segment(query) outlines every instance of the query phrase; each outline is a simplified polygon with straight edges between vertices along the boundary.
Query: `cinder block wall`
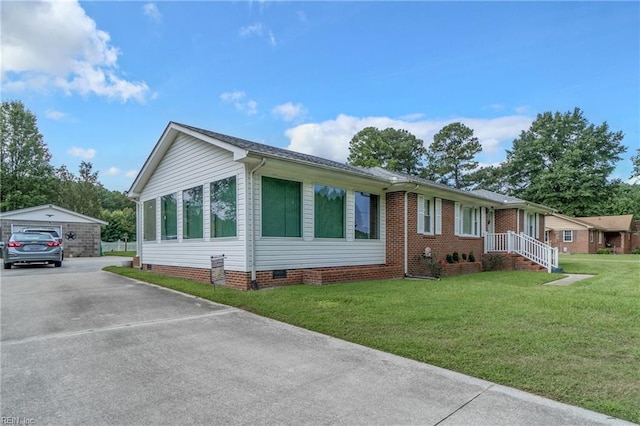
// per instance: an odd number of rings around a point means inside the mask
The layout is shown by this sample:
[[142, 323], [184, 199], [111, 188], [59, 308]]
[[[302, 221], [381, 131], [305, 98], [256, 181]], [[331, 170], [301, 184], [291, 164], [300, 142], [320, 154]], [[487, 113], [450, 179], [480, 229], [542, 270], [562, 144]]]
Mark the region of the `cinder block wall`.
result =
[[[47, 222], [27, 221], [13, 220], [1, 220], [2, 236], [2, 241], [6, 241], [10, 238], [11, 232], [11, 225], [37, 227], [61, 226], [65, 257], [89, 257], [100, 256], [101, 229], [99, 224], [56, 222]], [[68, 232], [73, 232], [76, 236], [74, 240], [69, 240], [66, 236]]]

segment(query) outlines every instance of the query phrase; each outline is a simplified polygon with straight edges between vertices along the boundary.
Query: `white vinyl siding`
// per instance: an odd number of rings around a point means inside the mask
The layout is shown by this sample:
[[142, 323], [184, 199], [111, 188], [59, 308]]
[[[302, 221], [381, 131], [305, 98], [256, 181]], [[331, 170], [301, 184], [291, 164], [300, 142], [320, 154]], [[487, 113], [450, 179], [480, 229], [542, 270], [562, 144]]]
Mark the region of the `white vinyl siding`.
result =
[[[245, 271], [247, 266], [246, 257], [246, 228], [245, 219], [246, 193], [245, 166], [234, 161], [231, 153], [210, 144], [185, 135], [179, 135], [161, 161], [142, 192], [141, 200], [156, 199], [157, 208], [156, 235], [160, 236], [160, 201], [162, 196], [172, 193], [178, 193], [178, 241], [161, 241], [157, 244], [152, 244], [148, 241], [143, 242], [142, 255], [142, 263], [210, 269], [211, 265], [211, 256], [225, 254], [225, 266], [226, 270]], [[236, 176], [238, 203], [237, 209], [238, 233], [237, 237], [219, 238], [210, 238], [210, 208], [203, 208], [203, 239], [184, 239], [183, 225], [182, 191], [201, 185], [203, 186], [203, 200], [210, 200], [210, 183], [231, 176]]]
[[347, 188], [346, 195], [346, 221], [345, 232], [347, 237], [343, 239], [333, 238], [314, 238], [314, 183], [308, 182], [303, 182], [303, 203], [302, 207], [303, 227], [303, 238], [287, 238], [261, 237], [261, 176], [255, 175], [254, 191], [256, 198], [256, 267], [258, 271], [265, 270], [364, 265], [385, 264], [385, 197], [378, 193], [379, 231], [379, 239], [354, 239], [355, 225], [355, 192], [360, 189]]
[[[309, 178], [304, 174], [289, 172], [287, 168], [267, 162], [265, 166], [255, 173], [253, 185], [256, 267], [258, 271], [285, 269], [385, 264], [385, 197], [381, 190], [373, 186], [362, 187], [348, 182], [350, 177], [337, 175], [325, 181]], [[210, 269], [212, 255], [225, 255], [225, 269], [233, 271], [250, 271], [251, 267], [248, 258], [250, 251], [246, 235], [247, 225], [246, 213], [249, 196], [246, 192], [250, 167], [234, 161], [231, 153], [208, 143], [180, 134], [168, 150], [143, 190], [140, 199], [145, 200], [156, 199], [156, 218], [157, 242], [142, 242], [142, 263]], [[210, 183], [235, 175], [237, 186], [237, 237], [211, 238], [210, 220], [211, 209], [207, 204], [203, 210], [204, 239], [183, 239], [183, 223], [178, 221], [178, 241], [160, 241], [160, 196], [178, 192], [178, 218], [182, 215], [182, 191], [199, 185], [203, 185], [203, 199], [210, 202]], [[302, 182], [302, 238], [262, 237], [262, 188], [261, 181], [262, 175]], [[324, 185], [345, 189], [345, 238], [314, 238], [314, 184]], [[355, 195], [357, 191], [378, 195], [378, 239], [355, 239]]]

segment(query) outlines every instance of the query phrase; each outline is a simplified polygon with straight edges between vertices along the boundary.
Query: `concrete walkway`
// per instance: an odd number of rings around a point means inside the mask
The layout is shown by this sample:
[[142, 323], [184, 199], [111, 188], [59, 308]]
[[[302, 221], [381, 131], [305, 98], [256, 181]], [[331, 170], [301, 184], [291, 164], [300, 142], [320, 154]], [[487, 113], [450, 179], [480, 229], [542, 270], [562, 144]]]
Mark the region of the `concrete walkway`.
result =
[[563, 274], [567, 276], [566, 277], [547, 283], [544, 285], [559, 286], [563, 286], [570, 285], [576, 282], [590, 278], [594, 277], [596, 275], [582, 274]]

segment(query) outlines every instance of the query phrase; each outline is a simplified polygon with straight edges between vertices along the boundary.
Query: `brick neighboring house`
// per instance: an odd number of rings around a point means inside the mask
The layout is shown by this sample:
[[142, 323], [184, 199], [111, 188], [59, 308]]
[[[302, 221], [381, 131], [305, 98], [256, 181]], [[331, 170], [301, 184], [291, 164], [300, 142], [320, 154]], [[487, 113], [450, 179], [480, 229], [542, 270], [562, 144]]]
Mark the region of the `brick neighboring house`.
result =
[[633, 219], [633, 215], [582, 217], [572, 217], [554, 213], [548, 216], [546, 222], [545, 239], [548, 244], [559, 249], [560, 253], [596, 253], [599, 248], [611, 248], [614, 253], [629, 254], [638, 243], [637, 237], [633, 237], [637, 232], [636, 223]]
[[59, 232], [63, 240], [65, 258], [83, 256], [100, 256], [101, 234], [101, 225], [108, 225], [107, 222], [72, 211], [52, 204], [49, 204], [0, 213], [0, 221], [2, 241], [7, 241], [13, 232], [17, 232], [26, 228], [39, 228], [54, 229]]
[[[146, 270], [211, 282], [213, 270], [224, 270], [224, 286], [245, 289], [304, 283], [322, 283], [399, 277], [425, 274], [419, 259], [427, 248], [438, 261], [455, 251], [466, 254], [472, 252], [479, 261], [485, 251], [487, 238], [503, 238], [511, 231], [541, 246], [546, 215], [553, 210], [544, 206], [486, 191], [462, 191], [430, 181], [377, 168], [365, 169], [253, 142], [170, 121], [127, 193], [137, 204], [137, 255], [134, 264]], [[479, 271], [480, 261], [467, 269], [451, 273]]]

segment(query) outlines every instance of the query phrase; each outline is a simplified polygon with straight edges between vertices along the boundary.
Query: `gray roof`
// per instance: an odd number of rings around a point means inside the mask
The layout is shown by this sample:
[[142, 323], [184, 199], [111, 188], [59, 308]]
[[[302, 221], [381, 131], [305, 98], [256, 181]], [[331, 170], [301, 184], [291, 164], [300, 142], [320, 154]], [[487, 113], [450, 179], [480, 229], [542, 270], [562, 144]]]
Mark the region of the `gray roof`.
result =
[[[169, 130], [177, 131], [181, 128], [221, 142], [228, 145], [230, 149], [237, 149], [245, 153], [326, 168], [347, 174], [356, 175], [392, 185], [398, 184], [421, 185], [432, 188], [435, 192], [444, 192], [457, 194], [459, 198], [481, 200], [486, 204], [498, 203], [504, 206], [513, 204], [524, 205], [534, 204], [519, 199], [483, 190], [473, 191], [465, 191], [415, 176], [387, 170], [380, 167], [368, 168], [357, 167], [316, 156], [300, 153], [215, 132], [176, 122], [170, 122], [161, 138], [156, 145], [133, 183], [129, 192], [135, 194], [136, 187], [143, 187], [156, 166], [154, 158], [161, 158], [167, 148], [162, 143]], [[543, 206], [537, 206], [544, 209], [551, 210]]]
[[526, 201], [518, 198], [486, 190], [482, 189], [470, 191], [470, 192], [482, 197], [504, 204], [508, 204], [515, 203], [515, 204], [526, 203]]

